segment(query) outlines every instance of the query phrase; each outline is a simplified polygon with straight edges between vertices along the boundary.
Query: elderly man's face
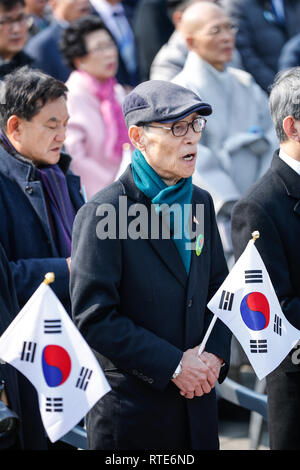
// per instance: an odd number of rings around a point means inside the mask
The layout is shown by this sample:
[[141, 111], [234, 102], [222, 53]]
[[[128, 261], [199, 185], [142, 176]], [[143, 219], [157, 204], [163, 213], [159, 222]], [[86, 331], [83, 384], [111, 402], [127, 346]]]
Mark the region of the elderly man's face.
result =
[[[186, 135], [182, 137], [175, 137], [172, 132], [161, 128], [146, 128], [144, 132], [144, 148], [142, 152], [147, 162], [168, 185], [174, 184], [182, 178], [188, 178], [194, 173], [197, 155], [197, 145], [201, 137], [201, 133], [195, 133], [193, 129], [189, 125], [189, 129]], [[196, 112], [183, 119], [190, 123], [199, 115]], [[171, 127], [172, 123], [165, 124], [159, 123], [153, 123], [153, 125]]]
[[217, 12], [215, 10], [210, 13], [206, 12], [205, 18], [201, 18], [201, 27], [199, 24], [199, 28], [193, 35], [193, 43], [192, 48], [199, 56], [218, 70], [222, 71], [227, 63], [231, 61], [235, 43], [235, 30], [230, 20], [225, 13], [221, 11]]
[[24, 48], [27, 38], [27, 23], [25, 13], [25, 9], [21, 4], [17, 4], [17, 6], [12, 9], [8, 11], [3, 8], [3, 6], [0, 6], [0, 56], [5, 59], [8, 60], [12, 59], [14, 56]]
[[65, 97], [61, 97], [45, 104], [38, 114], [37, 114], [29, 121], [23, 119], [19, 119], [19, 127], [18, 150], [20, 154], [38, 164], [43, 164], [47, 165], [56, 164], [59, 160], [62, 147], [65, 139], [67, 122], [69, 118], [67, 108]]

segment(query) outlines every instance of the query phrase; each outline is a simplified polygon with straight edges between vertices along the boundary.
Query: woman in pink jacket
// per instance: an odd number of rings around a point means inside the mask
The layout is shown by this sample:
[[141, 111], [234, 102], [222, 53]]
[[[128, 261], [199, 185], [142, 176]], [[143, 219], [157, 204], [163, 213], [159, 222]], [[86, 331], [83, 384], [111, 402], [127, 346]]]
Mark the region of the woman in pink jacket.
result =
[[64, 31], [61, 47], [66, 60], [73, 70], [66, 84], [68, 88], [68, 108], [70, 116], [65, 144], [66, 151], [72, 156], [72, 170], [81, 177], [88, 199], [97, 192], [113, 182], [118, 172], [121, 162], [123, 145], [129, 141], [121, 107], [122, 100], [125, 96], [125, 90], [116, 80], [115, 76], [118, 68], [118, 51], [114, 40], [101, 19], [95, 16], [88, 16], [75, 21]]

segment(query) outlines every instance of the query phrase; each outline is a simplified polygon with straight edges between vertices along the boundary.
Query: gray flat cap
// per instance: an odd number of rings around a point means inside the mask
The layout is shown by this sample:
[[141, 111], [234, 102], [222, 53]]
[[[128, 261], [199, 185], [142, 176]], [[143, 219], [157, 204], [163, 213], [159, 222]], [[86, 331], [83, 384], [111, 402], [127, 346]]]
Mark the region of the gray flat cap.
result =
[[210, 105], [204, 102], [192, 91], [176, 84], [169, 82], [158, 80], [150, 80], [141, 83], [130, 92], [126, 97], [123, 103], [123, 111], [126, 124], [128, 128], [132, 125], [137, 125], [152, 122], [174, 122], [183, 118], [194, 112], [198, 112], [201, 116], [206, 116], [212, 114], [212, 109]]

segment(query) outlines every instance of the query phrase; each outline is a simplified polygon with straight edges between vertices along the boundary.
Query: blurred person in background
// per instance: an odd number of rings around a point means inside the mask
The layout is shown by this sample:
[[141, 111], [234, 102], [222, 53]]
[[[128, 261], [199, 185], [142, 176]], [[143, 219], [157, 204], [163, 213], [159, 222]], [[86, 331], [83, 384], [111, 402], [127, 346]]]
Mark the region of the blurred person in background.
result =
[[235, 21], [239, 28], [236, 37], [236, 46], [239, 51], [244, 69], [251, 74], [259, 85], [267, 92], [278, 70], [278, 60], [283, 47], [287, 41], [300, 32], [299, 17], [300, 19], [300, 2], [297, 0], [222, 0], [222, 4], [226, 10], [227, 14]]
[[224, 249], [228, 260], [232, 255], [232, 247], [230, 231], [231, 212], [233, 205], [242, 195], [267, 169], [277, 142], [270, 115], [267, 95], [256, 83], [250, 74], [242, 70], [227, 66], [231, 60], [235, 45], [236, 26], [221, 7], [213, 3], [201, 1], [193, 4], [185, 10], [181, 22], [181, 30], [190, 51], [183, 69], [172, 81], [192, 90], [211, 104], [214, 111], [199, 146], [199, 158], [196, 165], [195, 180], [199, 186], [208, 190], [213, 196], [217, 215], [217, 219]]
[[[168, 8], [168, 0], [139, 0], [135, 12], [133, 26], [136, 39], [140, 76], [141, 81], [149, 80], [150, 76], [150, 68], [155, 56], [161, 48], [169, 39], [174, 30], [174, 26], [169, 15]], [[148, 21], [144, 21], [146, 17]]]
[[71, 22], [90, 13], [90, 5], [88, 0], [49, 0], [49, 5], [51, 9], [53, 17], [51, 22], [47, 28], [41, 31], [28, 41], [25, 50], [35, 61], [38, 68], [53, 77], [64, 82], [67, 80], [71, 72], [71, 70], [65, 62], [60, 52], [59, 45], [63, 32]]
[[112, 35], [118, 48], [119, 54], [119, 60], [118, 81], [123, 85], [131, 88], [137, 85], [140, 82], [139, 73], [138, 61], [135, 38], [132, 26], [133, 7], [120, 0], [90, 0], [92, 8], [92, 13], [100, 17]]
[[23, 50], [27, 40], [27, 18], [24, 0], [0, 0], [0, 79], [17, 68], [26, 65], [33, 66], [33, 59]]
[[88, 198], [114, 181], [120, 166], [124, 144], [130, 142], [122, 112], [121, 104], [125, 96], [125, 91], [115, 78], [118, 66], [118, 53], [117, 46], [111, 34], [99, 17], [89, 15], [74, 22], [64, 31], [62, 42], [62, 51], [70, 67], [74, 69], [66, 83], [68, 90], [68, 107], [70, 118], [68, 124], [65, 145], [66, 151], [72, 155], [72, 168], [74, 172], [80, 175]]
[[49, 24], [51, 20], [51, 14], [50, 9], [47, 8], [48, 0], [25, 0], [25, 10], [28, 16], [27, 22], [28, 26], [28, 39], [29, 39], [40, 31], [46, 28]]
[[[204, 0], [168, 0], [168, 11], [174, 25], [175, 29], [168, 42], [159, 50], [152, 63], [150, 71], [150, 79], [167, 80], [172, 80], [183, 68], [188, 55], [189, 49], [186, 43], [184, 36], [181, 31], [181, 20], [184, 12], [191, 4]], [[235, 48], [231, 61], [231, 65], [235, 67], [240, 67], [241, 65], [239, 54]], [[218, 0], [205, 0], [208, 1], [218, 4]]]

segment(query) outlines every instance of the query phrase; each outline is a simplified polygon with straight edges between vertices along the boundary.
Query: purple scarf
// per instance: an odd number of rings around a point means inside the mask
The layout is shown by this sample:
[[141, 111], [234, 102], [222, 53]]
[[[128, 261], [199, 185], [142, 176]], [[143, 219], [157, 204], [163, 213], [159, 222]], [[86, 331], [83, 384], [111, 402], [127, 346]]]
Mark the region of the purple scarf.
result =
[[40, 168], [36, 168], [35, 171], [38, 179], [42, 182], [49, 215], [50, 223], [58, 251], [60, 256], [66, 258], [71, 255], [71, 250], [72, 228], [75, 215], [75, 211], [70, 199], [64, 173], [61, 170], [58, 165], [50, 165]]
[[[39, 168], [35, 168], [35, 173], [38, 179], [42, 182], [47, 208], [50, 225], [53, 237], [60, 256], [67, 258], [71, 255], [71, 246], [72, 228], [75, 215], [75, 211], [71, 202], [64, 174], [58, 165], [50, 165]], [[2, 129], [0, 129], [0, 143], [5, 149], [9, 153], [17, 158], [19, 154], [11, 143]]]

